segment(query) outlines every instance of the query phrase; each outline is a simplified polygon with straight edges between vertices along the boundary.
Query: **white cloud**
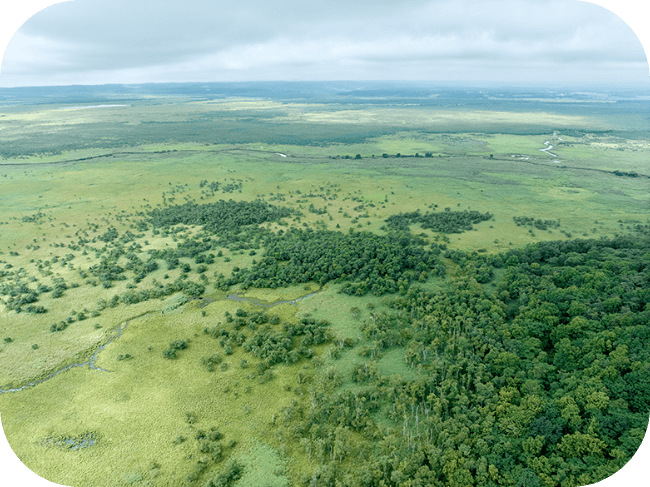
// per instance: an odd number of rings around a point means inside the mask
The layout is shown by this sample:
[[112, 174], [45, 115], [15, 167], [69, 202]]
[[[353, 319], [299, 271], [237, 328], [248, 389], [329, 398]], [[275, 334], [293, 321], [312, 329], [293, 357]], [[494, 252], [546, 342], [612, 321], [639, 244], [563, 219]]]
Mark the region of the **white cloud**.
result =
[[630, 29], [617, 17], [597, 6], [571, 0], [505, 0], [488, 2], [476, 0], [341, 1], [315, 2], [288, 0], [270, 3], [253, 0], [234, 2], [200, 0], [174, 1], [126, 0], [77, 0], [48, 9], [27, 22], [8, 47], [0, 85], [41, 84], [81, 84], [103, 79], [107, 82], [256, 80], [271, 79], [403, 79], [452, 79], [459, 75], [490, 79], [540, 80], [548, 73], [539, 66], [570, 70], [571, 76], [588, 80], [597, 75], [617, 79], [616, 69], [624, 71], [626, 78], [647, 79], [647, 66], [641, 45]]

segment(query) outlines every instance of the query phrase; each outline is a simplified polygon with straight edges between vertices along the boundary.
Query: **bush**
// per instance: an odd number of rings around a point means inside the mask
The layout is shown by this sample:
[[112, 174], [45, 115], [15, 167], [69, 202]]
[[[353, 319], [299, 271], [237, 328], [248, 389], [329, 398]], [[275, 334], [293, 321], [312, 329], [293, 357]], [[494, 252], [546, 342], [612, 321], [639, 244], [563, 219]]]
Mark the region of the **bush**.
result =
[[200, 359], [200, 363], [210, 372], [212, 372], [215, 370], [215, 366], [220, 364], [224, 361], [220, 354], [214, 352], [209, 358], [203, 357]]
[[177, 340], [170, 343], [169, 347], [163, 351], [163, 356], [168, 359], [174, 359], [178, 357], [178, 351], [182, 350], [187, 348], [187, 342], [184, 340]]
[[66, 329], [68, 325], [69, 324], [64, 321], [59, 322], [61, 323], [51, 325], [50, 330], [52, 332], [57, 332], [62, 331]]

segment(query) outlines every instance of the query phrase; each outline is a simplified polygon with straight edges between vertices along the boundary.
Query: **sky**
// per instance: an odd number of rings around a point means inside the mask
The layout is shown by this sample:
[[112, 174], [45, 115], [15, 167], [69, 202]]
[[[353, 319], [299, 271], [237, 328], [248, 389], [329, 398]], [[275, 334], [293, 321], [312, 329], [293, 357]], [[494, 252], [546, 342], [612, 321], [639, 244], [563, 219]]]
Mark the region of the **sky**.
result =
[[256, 0], [75, 0], [53, 5], [31, 17], [12, 37], [5, 52], [0, 73], [0, 87], [122, 83], [296, 80], [406, 80], [486, 82], [537, 84], [572, 83], [576, 84], [649, 83], [650, 79], [645, 53], [634, 31], [616, 15], [595, 4], [573, 0], [333, 0], [326, 1], [282, 0], [271, 2]]

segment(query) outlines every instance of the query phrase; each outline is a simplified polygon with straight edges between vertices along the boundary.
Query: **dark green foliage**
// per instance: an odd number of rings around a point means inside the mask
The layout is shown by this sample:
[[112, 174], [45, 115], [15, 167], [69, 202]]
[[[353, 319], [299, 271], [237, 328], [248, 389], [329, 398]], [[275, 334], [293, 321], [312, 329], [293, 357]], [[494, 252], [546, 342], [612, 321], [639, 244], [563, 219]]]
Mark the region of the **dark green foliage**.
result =
[[358, 364], [353, 367], [352, 374], [352, 381], [359, 383], [364, 382], [371, 379], [376, 379], [378, 376], [377, 367], [375, 362], [367, 362], [363, 364]]
[[[498, 256], [489, 256], [481, 255], [477, 252], [468, 253], [458, 250], [453, 251], [447, 250], [443, 256], [449, 259], [460, 266], [469, 276], [473, 277], [480, 283], [486, 283], [491, 281], [494, 275], [494, 267], [503, 267], [503, 260]], [[436, 269], [438, 275], [444, 276], [445, 268]], [[515, 258], [511, 261], [511, 265], [515, 265], [519, 261]]]
[[188, 281], [184, 281], [180, 287], [187, 295], [192, 296], [199, 296], [203, 294], [205, 290], [205, 286], [201, 284]]
[[5, 305], [8, 310], [14, 309], [17, 313], [23, 310], [22, 306], [28, 305], [25, 311], [36, 313], [45, 312], [45, 308], [41, 306], [36, 307], [30, 304], [38, 301], [38, 294], [28, 288], [24, 284], [12, 290], [9, 297], [5, 302]]
[[125, 304], [136, 304], [140, 301], [140, 297], [138, 293], [133, 291], [128, 291], [123, 294], [121, 298], [121, 302]]
[[40, 294], [47, 293], [45, 292], [49, 292], [53, 289], [52, 288], [44, 284], [39, 284], [37, 287], [37, 292]]
[[38, 314], [42, 314], [47, 312], [47, 309], [43, 306], [39, 305], [37, 306], [33, 305], [29, 305], [25, 307], [24, 311], [30, 313]]
[[319, 215], [327, 214], [328, 212], [326, 207], [320, 208], [316, 208], [312, 202], [308, 208], [308, 210], [311, 214], [312, 213]]
[[401, 213], [397, 215], [393, 215], [386, 219], [387, 225], [390, 229], [408, 230], [409, 225], [418, 223], [424, 228], [443, 233], [463, 233], [461, 232], [472, 230], [472, 225], [489, 220], [494, 216], [488, 212], [483, 214], [475, 210], [453, 211], [446, 207], [444, 212], [427, 212], [421, 215], [420, 210], [408, 213]]
[[241, 346], [247, 351], [271, 365], [281, 362], [286, 361], [288, 356], [288, 352], [292, 349], [292, 340], [285, 335], [280, 333], [261, 330], [256, 332]]
[[236, 232], [243, 227], [249, 225], [257, 225], [269, 221], [275, 221], [291, 215], [293, 211], [284, 207], [278, 207], [259, 200], [250, 202], [242, 201], [237, 202], [232, 200], [227, 201], [221, 200], [215, 203], [197, 204], [188, 202], [182, 205], [169, 206], [165, 208], [152, 210], [149, 214], [150, 221], [156, 227], [165, 227], [179, 224], [192, 225], [203, 225], [205, 229], [216, 233], [225, 232]]
[[220, 354], [216, 353], [213, 353], [209, 358], [203, 357], [200, 360], [201, 365], [205, 367], [207, 371], [212, 372], [215, 370], [215, 366], [220, 364], [224, 361]]
[[168, 359], [174, 359], [178, 357], [178, 352], [187, 348], [187, 342], [184, 340], [177, 340], [170, 343], [169, 347], [163, 351], [163, 356]]
[[327, 342], [331, 340], [331, 336], [328, 331], [330, 324], [328, 320], [319, 320], [309, 317], [305, 317], [300, 320], [298, 324], [284, 324], [283, 328], [286, 334], [290, 338], [296, 336], [301, 336], [305, 337], [301, 341], [301, 346], [308, 347], [312, 345], [319, 345]]
[[236, 481], [240, 479], [243, 473], [243, 466], [232, 459], [227, 465], [224, 471], [213, 478], [206, 483], [206, 487], [231, 487]]
[[118, 237], [118, 233], [116, 229], [113, 227], [109, 227], [107, 231], [97, 238], [100, 240], [108, 243], [114, 240]]
[[361, 295], [369, 291], [377, 295], [398, 291], [400, 286], [407, 286], [417, 270], [417, 277], [424, 270], [437, 264], [439, 250], [434, 251], [424, 250], [422, 240], [405, 233], [380, 236], [365, 231], [348, 234], [332, 231], [320, 231], [292, 229], [282, 235], [268, 239], [264, 257], [250, 268], [234, 272], [227, 284], [243, 283], [245, 287], [268, 287], [273, 288], [312, 281], [322, 284], [334, 280], [351, 281], [342, 288], [343, 293]]
[[536, 228], [540, 230], [548, 230], [548, 228], [559, 228], [560, 224], [560, 220], [546, 220], [536, 219], [532, 217], [521, 216], [519, 217], [516, 216], [512, 218], [518, 226], [531, 226]]
[[23, 216], [21, 219], [22, 222], [29, 222], [39, 224], [43, 223], [43, 222], [45, 218], [45, 214], [44, 214], [39, 210], [38, 212], [32, 215], [27, 216]]
[[68, 323], [64, 321], [60, 321], [62, 322], [56, 324], [52, 324], [50, 327], [50, 332], [57, 332], [65, 330], [68, 326]]
[[101, 262], [89, 268], [89, 272], [94, 276], [103, 281], [125, 280], [127, 278], [123, 275], [124, 269], [116, 264], [115, 261], [107, 259], [106, 257], [102, 257]]
[[[461, 277], [448, 281], [449, 289], [435, 294], [411, 286], [403, 295], [389, 299], [387, 308], [374, 312], [359, 326], [370, 344], [361, 353], [373, 359], [352, 365], [353, 390], [337, 391], [335, 376], [325, 370], [314, 386], [298, 381], [309, 401], [296, 402], [282, 411], [281, 426], [320, 466], [308, 481], [309, 485], [405, 485], [495, 485], [532, 486], [593, 484], [621, 468], [637, 450], [647, 426], [650, 407], [650, 292], [650, 240], [626, 237], [613, 240], [558, 242], [546, 242], [497, 256], [474, 253], [451, 253], [450, 258], [459, 264]], [[401, 347], [406, 364], [418, 373], [409, 379], [382, 376], [374, 360], [394, 347]], [[508, 265], [494, 292], [488, 296], [477, 282], [477, 270], [485, 266], [501, 267]], [[346, 428], [358, 431], [364, 438], [352, 444], [346, 438]], [[355, 459], [350, 465], [340, 461], [347, 457]]]

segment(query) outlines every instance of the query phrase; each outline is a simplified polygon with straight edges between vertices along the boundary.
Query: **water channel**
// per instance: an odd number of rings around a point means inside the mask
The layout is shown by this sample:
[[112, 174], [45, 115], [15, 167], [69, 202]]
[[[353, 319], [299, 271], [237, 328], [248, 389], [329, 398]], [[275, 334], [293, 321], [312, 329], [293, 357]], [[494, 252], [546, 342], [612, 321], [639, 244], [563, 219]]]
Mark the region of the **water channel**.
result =
[[[61, 368], [51, 373], [45, 377], [36, 381], [30, 382], [18, 388], [14, 388], [0, 389], [0, 393], [17, 392], [30, 388], [47, 381], [63, 372], [70, 370], [76, 367], [83, 367], [87, 366], [91, 369], [106, 372], [113, 372], [94, 365], [98, 355], [111, 343], [122, 336], [123, 333], [129, 325], [130, 321], [127, 321], [115, 328], [115, 335], [98, 348], [86, 361], [74, 363]], [[292, 300], [281, 300], [270, 303], [264, 303], [255, 298], [250, 298], [234, 293], [218, 300], [231, 300], [241, 302], [247, 302], [260, 307], [270, 308], [282, 304], [288, 304], [297, 305], [298, 302], [313, 296], [322, 290], [322, 287], [316, 291]], [[200, 306], [202, 307], [215, 301], [213, 298], [204, 298]], [[130, 319], [135, 319], [158, 311], [150, 311]]]

